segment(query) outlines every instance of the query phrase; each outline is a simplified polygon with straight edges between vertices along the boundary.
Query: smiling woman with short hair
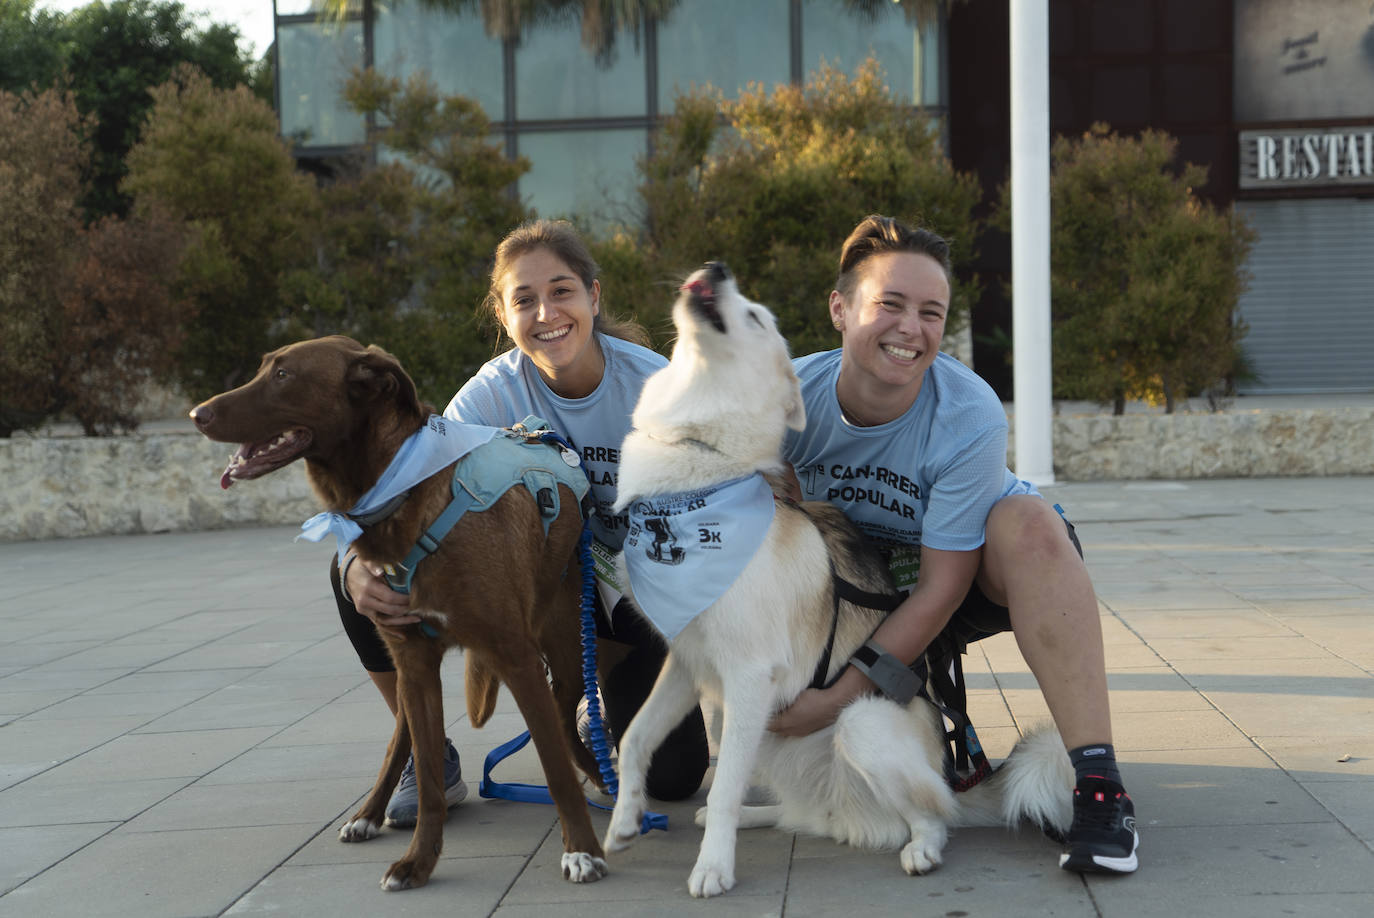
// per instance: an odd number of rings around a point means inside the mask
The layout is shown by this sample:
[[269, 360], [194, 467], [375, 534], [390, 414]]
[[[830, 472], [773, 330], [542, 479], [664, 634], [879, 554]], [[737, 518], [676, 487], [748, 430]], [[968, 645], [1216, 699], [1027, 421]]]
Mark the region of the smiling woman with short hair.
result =
[[[808, 421], [805, 431], [789, 433], [783, 449], [798, 477], [803, 497], [832, 501], [903, 565], [910, 594], [874, 633], [874, 642], [904, 666], [916, 661], [939, 638], [956, 647], [1010, 629], [1041, 688], [1076, 770], [1075, 816], [1060, 866], [1077, 871], [1128, 873], [1137, 867], [1133, 806], [1116, 767], [1098, 606], [1073, 528], [1034, 488], [1006, 468], [1007, 418], [989, 385], [955, 359], [939, 352], [950, 300], [949, 244], [935, 234], [876, 214], [862, 221], [845, 242], [828, 310], [843, 346], [795, 360]], [[773, 730], [802, 736], [833, 723], [839, 710], [859, 695], [878, 690], [859, 667], [852, 666], [826, 690], [809, 689], [773, 720]]]

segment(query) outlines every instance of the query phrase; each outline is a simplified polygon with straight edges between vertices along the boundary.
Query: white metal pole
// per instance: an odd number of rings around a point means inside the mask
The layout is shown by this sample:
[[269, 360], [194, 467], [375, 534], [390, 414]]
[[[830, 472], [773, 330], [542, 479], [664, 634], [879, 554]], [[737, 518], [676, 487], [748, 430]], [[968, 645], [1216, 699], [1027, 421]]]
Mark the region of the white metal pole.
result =
[[1015, 470], [1018, 476], [1035, 484], [1053, 484], [1050, 293], [1048, 0], [1010, 0], [1012, 255]]

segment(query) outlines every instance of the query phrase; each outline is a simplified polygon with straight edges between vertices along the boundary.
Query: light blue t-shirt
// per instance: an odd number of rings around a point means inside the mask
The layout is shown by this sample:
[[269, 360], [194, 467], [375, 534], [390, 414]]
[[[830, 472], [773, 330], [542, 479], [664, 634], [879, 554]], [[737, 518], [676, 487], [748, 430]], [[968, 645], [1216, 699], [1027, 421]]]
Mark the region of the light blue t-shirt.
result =
[[591, 522], [594, 538], [617, 551], [622, 545], [628, 525], [626, 514], [611, 514], [615, 501], [621, 445], [631, 426], [631, 417], [646, 378], [668, 364], [664, 357], [644, 347], [602, 334], [597, 335], [606, 364], [601, 384], [587, 397], [572, 399], [559, 396], [549, 388], [530, 359], [514, 348], [486, 363], [455, 395], [444, 412], [445, 416], [473, 424], [507, 427], [535, 414], [575, 446], [588, 473], [596, 509]]
[[840, 507], [867, 535], [882, 545], [925, 545], [938, 550], [969, 551], [984, 544], [986, 519], [996, 501], [1009, 494], [1038, 494], [1033, 485], [1016, 477], [1006, 466], [1007, 421], [1003, 407], [989, 385], [957, 360], [941, 352], [927, 371], [917, 400], [900, 418], [875, 427], [857, 427], [843, 419], [836, 393], [842, 354], [838, 348], [794, 359], [808, 420], [804, 432], [788, 431], [783, 454], [797, 472], [805, 499], [827, 500]]

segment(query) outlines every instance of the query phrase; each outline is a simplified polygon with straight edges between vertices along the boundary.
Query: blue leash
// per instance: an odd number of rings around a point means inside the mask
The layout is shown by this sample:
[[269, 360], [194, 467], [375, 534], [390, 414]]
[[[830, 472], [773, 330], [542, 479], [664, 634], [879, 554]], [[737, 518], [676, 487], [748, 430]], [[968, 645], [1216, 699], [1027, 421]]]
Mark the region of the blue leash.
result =
[[[610, 745], [605, 731], [597, 688], [596, 628], [595, 623], [595, 572], [591, 555], [591, 535], [589, 523], [585, 520], [579, 542], [579, 554], [582, 570], [581, 625], [584, 688], [590, 724], [591, 746], [608, 793], [615, 798], [618, 793], [618, 780], [610, 759]], [[546, 786], [513, 782], [503, 783], [491, 779], [491, 770], [503, 760], [523, 748], [530, 740], [530, 732], [526, 731], [511, 740], [496, 747], [486, 756], [478, 792], [480, 797], [505, 799], [517, 802], [549, 804], [553, 802]], [[668, 830], [668, 816], [646, 811], [641, 822], [640, 834], [645, 834], [654, 829]], [[539, 436], [541, 440], [572, 450], [571, 446], [554, 432], [546, 431]], [[612, 808], [588, 799], [588, 805], [610, 812]]]

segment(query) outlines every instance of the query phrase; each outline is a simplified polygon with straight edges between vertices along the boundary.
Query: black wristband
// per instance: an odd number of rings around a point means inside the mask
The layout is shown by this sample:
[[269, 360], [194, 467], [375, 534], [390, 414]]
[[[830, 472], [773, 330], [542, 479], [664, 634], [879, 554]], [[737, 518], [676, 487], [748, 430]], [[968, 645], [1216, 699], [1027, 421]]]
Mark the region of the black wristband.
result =
[[921, 680], [910, 668], [871, 639], [856, 651], [849, 662], [867, 677], [887, 698], [904, 705], [913, 699], [921, 691]]

